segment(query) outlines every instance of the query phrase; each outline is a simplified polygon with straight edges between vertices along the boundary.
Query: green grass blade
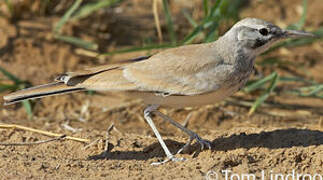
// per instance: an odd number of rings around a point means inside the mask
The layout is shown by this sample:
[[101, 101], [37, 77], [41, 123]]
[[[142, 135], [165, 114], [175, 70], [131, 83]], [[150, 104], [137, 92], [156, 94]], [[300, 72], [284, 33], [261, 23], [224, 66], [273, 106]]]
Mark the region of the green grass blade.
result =
[[170, 37], [171, 42], [174, 44], [176, 44], [177, 40], [176, 35], [174, 29], [174, 25], [172, 19], [171, 14], [169, 9], [168, 0], [164, 0], [162, 1], [163, 3], [163, 8], [166, 19], [167, 26]]
[[307, 9], [308, 5], [307, 0], [303, 0], [303, 12], [301, 18], [297, 24], [297, 29], [299, 29], [299, 30], [303, 28], [305, 24], [307, 13]]
[[195, 28], [187, 35], [186, 35], [184, 39], [181, 43], [182, 44], [189, 44], [193, 42], [196, 37], [202, 33], [203, 33], [203, 30], [209, 26], [208, 23], [212, 22], [211, 20], [213, 16], [219, 7], [221, 2], [221, 0], [217, 0], [213, 6], [212, 7], [207, 16], [206, 15], [200, 24], [201, 25], [195, 26]]
[[[212, 7], [207, 16], [205, 16], [201, 23], [192, 30], [184, 39], [181, 44], [189, 44], [193, 42], [195, 38], [199, 36], [206, 29], [211, 29], [203, 41], [208, 42], [212, 41], [217, 38], [216, 34], [217, 33], [212, 31], [215, 31], [217, 29], [218, 23], [219, 23], [221, 19], [227, 17], [223, 14], [221, 14], [220, 8], [221, 8], [225, 1], [221, 0], [217, 0], [213, 6]], [[227, 6], [225, 7], [230, 7], [228, 6]]]
[[83, 40], [79, 38], [70, 36], [56, 35], [55, 36], [56, 39], [61, 40], [74, 45], [85, 49], [93, 50], [97, 50], [98, 48], [98, 44], [97, 44]]
[[209, 1], [207, 0], [203, 0], [203, 5], [204, 15], [205, 17], [208, 16], [209, 12]]
[[[27, 82], [23, 81], [22, 81], [18, 78], [4, 69], [5, 68], [0, 67], [0, 72], [10, 79], [10, 80], [14, 82], [14, 84], [0, 84], [0, 92], [2, 92], [8, 90], [15, 90], [25, 88], [28, 84]], [[23, 101], [22, 103], [27, 113], [29, 118], [32, 118], [32, 110], [30, 102], [26, 100], [27, 101]]]
[[182, 9], [182, 12], [184, 16], [188, 21], [194, 28], [198, 26], [198, 25], [195, 20], [190, 16], [192, 15], [188, 15], [190, 14], [184, 9], [183, 11]]
[[314, 97], [323, 98], [323, 84], [317, 84], [315, 85], [309, 86], [298, 88], [296, 88], [292, 90], [288, 91], [288, 93], [296, 94], [297, 95], [303, 97]]
[[30, 101], [28, 100], [24, 100], [23, 102], [22, 100], [23, 107], [24, 107], [27, 114], [28, 114], [28, 118], [31, 119], [32, 119], [33, 115], [32, 111], [32, 107]]
[[94, 12], [102, 8], [111, 6], [117, 3], [119, 3], [123, 1], [124, 0], [99, 0], [101, 1], [97, 1], [94, 3], [89, 3], [83, 6], [73, 15], [72, 19], [75, 20], [87, 17], [88, 16]]
[[218, 32], [217, 27], [218, 29], [218, 23], [214, 22], [210, 28], [209, 30], [209, 34], [208, 32], [205, 38], [204, 37], [204, 42], [210, 42], [215, 41], [218, 37]]
[[0, 67], [0, 72], [7, 77], [16, 84], [18, 84], [22, 82], [20, 79], [6, 70], [4, 68]]
[[215, 4], [213, 5], [211, 9], [209, 15], [208, 13], [208, 17], [207, 15], [204, 20], [207, 21], [209, 21], [216, 13], [217, 12], [219, 11], [220, 6], [223, 1], [224, 0], [216, 0]]
[[276, 76], [278, 75], [276, 74], [278, 73], [274, 72], [273, 73], [267, 76], [266, 77], [259, 80], [245, 87], [243, 90], [248, 93], [260, 88], [264, 86], [264, 84], [271, 80]]
[[18, 86], [17, 85], [5, 84], [0, 84], [0, 92], [3, 92], [9, 90], [14, 90], [18, 89]]
[[312, 96], [322, 91], [323, 89], [323, 85], [315, 85], [317, 86], [313, 86], [311, 91], [305, 94], [308, 96]]
[[267, 93], [265, 93], [258, 97], [256, 101], [254, 102], [249, 110], [248, 115], [252, 115], [261, 104], [269, 97], [269, 93], [265, 92]]
[[96, 92], [97, 91], [89, 90], [85, 92], [86, 94], [91, 96], [95, 94]]
[[313, 32], [318, 38], [319, 40], [319, 38], [323, 38], [323, 27], [320, 28]]
[[59, 21], [54, 28], [54, 33], [59, 34], [61, 33], [61, 29], [65, 23], [69, 21], [73, 13], [78, 9], [81, 4], [83, 0], [76, 0], [74, 3], [63, 16]]
[[278, 81], [279, 81], [279, 77], [277, 73], [275, 71], [274, 74], [273, 72], [274, 76], [273, 75], [271, 83], [269, 87], [264, 94], [263, 94], [259, 97], [257, 99], [253, 104], [248, 113], [248, 115], [249, 115], [253, 114], [256, 110], [270, 95], [277, 85]]
[[300, 82], [313, 85], [317, 85], [318, 84], [314, 81], [309, 80], [301, 78], [302, 77], [289, 77], [281, 76], [280, 79], [281, 82]]
[[307, 0], [303, 0], [303, 12], [299, 21], [296, 23], [289, 26], [288, 25], [288, 29], [290, 29], [301, 30], [304, 26], [306, 20], [307, 10], [307, 4], [308, 6]]
[[195, 28], [194, 29], [190, 34], [185, 37], [181, 44], [190, 44], [201, 32], [202, 34], [204, 29], [202, 25], [200, 25]]

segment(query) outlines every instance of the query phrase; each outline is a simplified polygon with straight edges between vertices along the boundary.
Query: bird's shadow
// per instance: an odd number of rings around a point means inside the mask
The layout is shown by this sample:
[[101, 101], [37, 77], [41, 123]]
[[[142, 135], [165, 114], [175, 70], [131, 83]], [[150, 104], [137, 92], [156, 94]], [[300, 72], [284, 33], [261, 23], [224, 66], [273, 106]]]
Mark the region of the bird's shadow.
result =
[[[232, 135], [228, 137], [222, 137], [214, 139], [211, 143], [212, 147], [212, 151], [227, 151], [236, 149], [240, 148], [244, 148], [249, 149], [255, 147], [262, 147], [270, 149], [286, 148], [290, 148], [295, 146], [299, 146], [306, 147], [314, 145], [323, 145], [323, 131], [302, 129], [290, 128], [292, 129], [283, 129], [265, 132], [256, 133], [250, 134], [243, 133]], [[157, 141], [156, 142], [148, 146], [142, 151], [111, 151], [113, 148], [113, 144], [109, 152], [104, 152], [97, 155], [89, 156], [88, 159], [93, 160], [107, 159], [122, 160], [146, 160], [157, 157], [162, 158], [166, 157], [161, 147]], [[179, 142], [167, 139], [165, 142], [169, 148], [171, 152], [175, 152], [185, 144]], [[191, 153], [198, 150], [199, 146], [196, 142], [189, 149], [186, 153]]]

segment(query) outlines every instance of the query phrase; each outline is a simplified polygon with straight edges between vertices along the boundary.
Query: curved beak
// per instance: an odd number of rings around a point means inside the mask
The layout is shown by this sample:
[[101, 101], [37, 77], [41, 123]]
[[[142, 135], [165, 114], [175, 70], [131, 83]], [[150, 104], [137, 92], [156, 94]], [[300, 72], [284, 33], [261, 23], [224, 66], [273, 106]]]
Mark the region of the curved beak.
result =
[[316, 35], [315, 34], [303, 31], [291, 30], [283, 30], [283, 37], [286, 38], [295, 38], [310, 37], [316, 37]]

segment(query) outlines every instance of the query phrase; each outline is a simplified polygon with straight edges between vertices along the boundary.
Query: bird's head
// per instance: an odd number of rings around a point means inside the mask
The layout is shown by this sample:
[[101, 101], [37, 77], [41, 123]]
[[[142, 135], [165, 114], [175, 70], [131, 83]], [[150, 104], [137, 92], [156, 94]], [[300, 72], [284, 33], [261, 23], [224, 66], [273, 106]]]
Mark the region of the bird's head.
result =
[[266, 50], [274, 43], [281, 40], [288, 38], [312, 37], [313, 37], [313, 34], [306, 32], [302, 31], [290, 30], [285, 30], [273, 24], [260, 19], [252, 18], [245, 18], [234, 25], [225, 35], [228, 36], [238, 42], [239, 46], [246, 49], [251, 52], [255, 55], [258, 55]]

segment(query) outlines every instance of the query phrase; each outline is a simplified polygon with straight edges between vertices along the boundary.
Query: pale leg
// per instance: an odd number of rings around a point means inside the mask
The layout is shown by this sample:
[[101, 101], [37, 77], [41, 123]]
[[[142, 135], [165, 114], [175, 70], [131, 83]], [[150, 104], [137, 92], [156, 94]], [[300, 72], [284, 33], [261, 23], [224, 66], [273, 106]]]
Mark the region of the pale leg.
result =
[[184, 132], [190, 136], [190, 138], [188, 142], [180, 149], [178, 150], [177, 154], [179, 153], [189, 146], [194, 139], [200, 144], [202, 150], [203, 150], [205, 145], [209, 148], [207, 149], [211, 149], [211, 143], [208, 141], [201, 138], [194, 132], [186, 128], [177, 122], [173, 120], [169, 117], [162, 113], [158, 111], [157, 112], [157, 107], [154, 111], [154, 113], [155, 113], [161, 117], [165, 120], [169, 122], [176, 127], [180, 129]]
[[165, 163], [169, 161], [182, 161], [186, 159], [182, 158], [177, 158], [172, 154], [171, 153], [167, 147], [161, 136], [153, 122], [151, 117], [151, 113], [155, 111], [160, 106], [156, 105], [149, 105], [144, 111], [144, 118], [145, 118], [147, 122], [150, 126], [158, 140], [162, 147], [167, 157], [167, 159], [161, 162], [152, 163], [152, 165], [159, 165]]

